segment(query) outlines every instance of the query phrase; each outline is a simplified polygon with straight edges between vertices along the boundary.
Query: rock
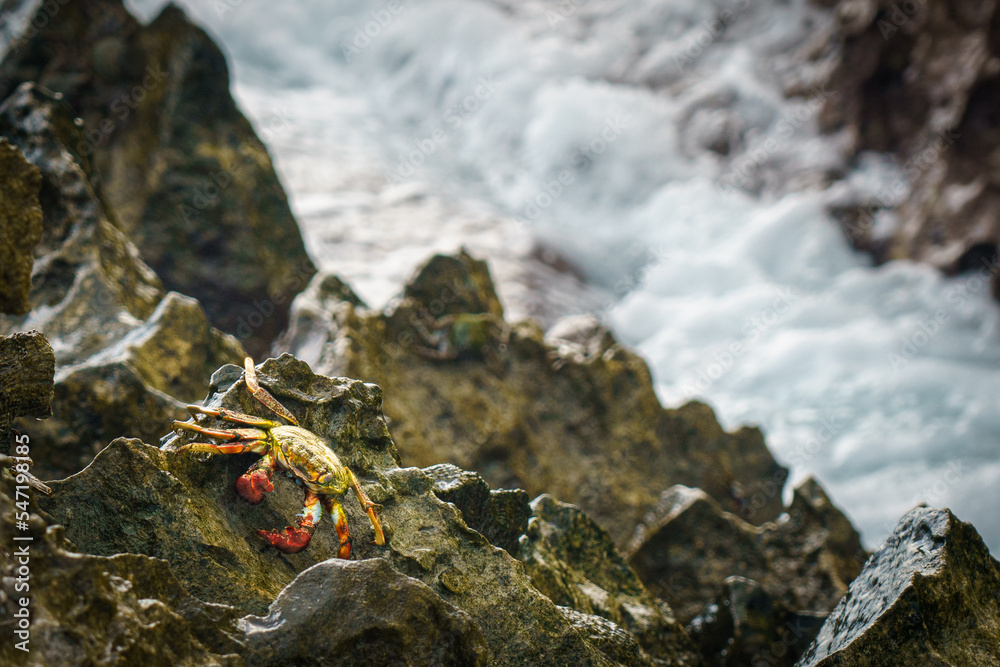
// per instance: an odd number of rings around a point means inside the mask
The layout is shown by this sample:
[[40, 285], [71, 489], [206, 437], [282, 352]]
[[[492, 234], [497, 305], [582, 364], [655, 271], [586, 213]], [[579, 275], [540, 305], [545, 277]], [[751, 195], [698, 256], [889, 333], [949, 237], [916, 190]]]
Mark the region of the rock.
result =
[[384, 313], [321, 296], [318, 284], [328, 279], [320, 276], [294, 304], [291, 327], [282, 344], [324, 374], [367, 378], [386, 389], [385, 411], [405, 464], [423, 467], [445, 462], [479, 473], [492, 488], [524, 488], [531, 497], [544, 492], [581, 507], [622, 546], [663, 489], [678, 483], [700, 486], [729, 509], [757, 523], [776, 518], [782, 512], [781, 491], [788, 472], [774, 461], [759, 430], [750, 427], [726, 434], [708, 406], [695, 402], [675, 410], [665, 410], [657, 399], [646, 362], [617, 343], [607, 328], [593, 322], [552, 329], [564, 338], [548, 337], [531, 321], [507, 324], [485, 265], [462, 253], [455, 257], [433, 257]]
[[275, 665], [322, 663], [332, 665], [436, 665], [449, 666], [486, 665], [488, 653], [486, 641], [469, 615], [446, 602], [429, 587], [417, 580], [395, 572], [385, 560], [346, 561], [334, 559], [317, 564], [302, 572], [281, 593], [271, 605], [267, 617], [249, 616], [240, 621], [247, 635], [247, 663], [249, 667]]
[[[853, 152], [876, 151], [895, 153], [912, 188], [909, 193], [878, 192], [870, 201], [860, 201], [839, 211], [846, 233], [855, 246], [872, 252], [880, 261], [907, 257], [925, 261], [948, 272], [979, 271], [986, 282], [992, 280], [995, 294], [1000, 298], [1000, 272], [997, 268], [997, 248], [1000, 243], [1000, 133], [992, 120], [1000, 108], [996, 93], [1000, 43], [1000, 13], [994, 0], [975, 3], [902, 3], [891, 0], [843, 0], [831, 2], [833, 17], [825, 48], [816, 55], [820, 71], [829, 72], [823, 85], [832, 93], [820, 115], [820, 124], [829, 131], [845, 128], [854, 140]], [[874, 216], [882, 209], [894, 210], [900, 220], [888, 237], [875, 233]]]
[[504, 549], [514, 558], [518, 557], [520, 536], [525, 532], [531, 512], [527, 493], [522, 490], [491, 490], [483, 478], [475, 473], [463, 470], [450, 464], [439, 464], [422, 470], [434, 483], [433, 491], [440, 500], [454, 504], [462, 513], [463, 519], [469, 527], [481, 533], [494, 545]]
[[589, 614], [582, 613], [566, 607], [558, 607], [579, 633], [585, 637], [590, 644], [595, 646], [614, 664], [626, 665], [637, 667], [652, 666], [656, 664], [640, 647], [633, 636], [605, 618]]
[[860, 571], [867, 557], [856, 531], [813, 479], [807, 479], [795, 488], [787, 519], [755, 526], [722, 509], [717, 502], [699, 489], [677, 486], [665, 491], [658, 505], [639, 528], [625, 552], [628, 562], [652, 593], [668, 602], [682, 622], [688, 623], [705, 611], [706, 602], [716, 596], [731, 575], [759, 581], [765, 592], [793, 611], [826, 612], [834, 606]]
[[736, 576], [726, 579], [722, 593], [708, 607], [705, 613], [694, 620], [687, 629], [705, 660], [706, 667], [742, 667], [748, 665], [767, 665], [773, 667], [792, 667], [814, 639], [826, 617], [823, 613], [795, 613], [773, 598], [756, 581]]
[[[532, 586], [521, 564], [466, 525], [457, 509], [434, 496], [432, 480], [419, 469], [398, 467], [398, 454], [381, 413], [382, 393], [377, 386], [346, 378], [315, 376], [307, 365], [287, 355], [259, 366], [260, 382], [297, 416], [304, 427], [320, 435], [358, 476], [371, 499], [382, 506], [381, 514], [387, 545], [374, 545], [370, 523], [353, 496], [344, 502], [353, 536], [352, 560], [384, 558], [395, 571], [423, 582], [446, 602], [468, 613], [487, 641], [491, 664], [606, 665], [609, 660], [577, 632], [553, 603]], [[177, 437], [168, 437], [161, 450], [136, 440], [115, 440], [82, 472], [53, 484], [53, 498], [43, 500], [43, 508], [66, 527], [66, 535], [82, 551], [102, 556], [125, 552], [166, 559], [185, 588], [200, 599], [233, 606], [242, 613], [263, 614], [274, 599], [301, 571], [335, 556], [340, 543], [328, 521], [322, 521], [306, 551], [286, 555], [264, 546], [255, 530], [282, 528], [302, 509], [302, 491], [283, 477], [275, 479], [275, 489], [260, 505], [250, 505], [236, 495], [233, 483], [255, 460], [251, 455], [205, 457], [176, 453]], [[274, 418], [247, 392], [239, 367], [225, 366], [214, 374], [207, 404]]]
[[12, 419], [21, 416], [43, 419], [52, 415], [54, 365], [55, 361], [52, 350], [44, 335], [36, 331], [0, 336], [0, 453], [8, 453], [8, 433]]
[[[214, 325], [239, 337], [251, 352], [261, 357], [286, 324], [288, 307], [315, 272], [266, 149], [230, 95], [229, 72], [223, 55], [206, 33], [189, 22], [179, 7], [170, 3], [147, 27], [132, 18], [120, 0], [62, 0], [57, 8], [40, 0], [25, 0], [22, 11], [41, 28], [28, 28], [11, 19], [6, 27], [15, 43], [0, 63], [0, 99], [10, 94], [21, 82], [34, 81], [61, 94], [83, 119], [83, 131], [73, 150], [92, 159], [101, 177], [107, 203], [116, 213], [118, 227], [136, 243], [145, 261], [157, 272], [167, 288], [199, 298]], [[279, 131], [289, 121], [281, 114], [265, 121], [267, 131]]]
[[817, 638], [799, 663], [800, 667], [850, 667], [856, 665], [893, 665], [986, 666], [1000, 663], [1000, 567], [972, 526], [957, 519], [949, 510], [919, 507], [905, 515], [885, 543], [876, 551], [823, 626]]
[[22, 153], [7, 141], [0, 137], [0, 313], [19, 315], [25, 314], [28, 310], [34, 247], [42, 237], [42, 212], [38, 200], [41, 178], [37, 169], [25, 159]]
[[[231, 607], [204, 603], [191, 597], [174, 577], [166, 561], [128, 553], [105, 557], [70, 552], [59, 526], [48, 526], [32, 499], [27, 530], [14, 528], [15, 511], [13, 482], [5, 477], [0, 492], [0, 574], [3, 582], [0, 591], [0, 621], [8, 628], [6, 640], [0, 644], [0, 663], [46, 667], [53, 665], [128, 665], [241, 666], [242, 637], [236, 626], [237, 617]], [[29, 600], [26, 635], [17, 636], [23, 600]], [[26, 640], [27, 653], [22, 652], [17, 645]], [[13, 535], [33, 538], [14, 542]], [[22, 567], [29, 573], [26, 581]]]
[[137, 249], [114, 224], [115, 217], [105, 204], [90, 161], [74, 151], [83, 137], [60, 97], [32, 84], [26, 84], [0, 106], [0, 129], [42, 173], [41, 197], [44, 221], [42, 238], [37, 247], [31, 299], [32, 311], [24, 316], [0, 316], [0, 332], [40, 329], [52, 342], [58, 367], [53, 403], [53, 418], [44, 423], [24, 422], [20, 426], [33, 437], [37, 474], [45, 478], [63, 477], [83, 469], [109, 441], [121, 435], [157, 439], [171, 419], [187, 417], [182, 404], [204, 395], [206, 377], [222, 364], [240, 361], [245, 355], [238, 341], [213, 329], [198, 301], [173, 293], [164, 295], [156, 274], [140, 259]]
[[581, 614], [601, 617], [630, 633], [646, 653], [651, 665], [700, 665], [693, 645], [667, 604], [651, 595], [619, 552], [609, 534], [577, 507], [557, 501], [545, 493], [531, 502], [532, 515], [525, 536], [521, 538], [521, 559], [534, 586], [558, 605], [573, 609]]

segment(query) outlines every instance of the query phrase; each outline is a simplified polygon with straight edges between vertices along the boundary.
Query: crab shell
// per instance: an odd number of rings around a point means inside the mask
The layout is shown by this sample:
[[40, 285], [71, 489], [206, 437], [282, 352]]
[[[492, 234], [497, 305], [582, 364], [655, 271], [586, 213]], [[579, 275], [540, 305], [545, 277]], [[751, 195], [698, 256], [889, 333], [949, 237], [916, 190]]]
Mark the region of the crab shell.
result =
[[278, 425], [267, 430], [272, 452], [278, 466], [294, 474], [310, 490], [317, 494], [336, 496], [344, 496], [351, 484], [350, 473], [332, 450], [315, 434], [301, 427], [288, 425]]

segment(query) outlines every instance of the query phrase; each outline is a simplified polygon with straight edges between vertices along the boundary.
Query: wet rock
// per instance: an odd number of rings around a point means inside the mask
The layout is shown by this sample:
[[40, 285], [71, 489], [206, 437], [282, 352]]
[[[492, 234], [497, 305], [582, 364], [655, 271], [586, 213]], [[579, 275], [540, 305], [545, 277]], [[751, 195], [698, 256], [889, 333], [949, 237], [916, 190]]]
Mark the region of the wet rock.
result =
[[8, 453], [8, 432], [13, 418], [22, 416], [43, 419], [52, 415], [54, 365], [55, 361], [52, 350], [44, 335], [36, 331], [0, 336], [0, 453]]
[[736, 667], [764, 665], [771, 667], [793, 667], [814, 639], [826, 617], [823, 613], [795, 613], [770, 596], [757, 582], [741, 577], [728, 577], [725, 582], [722, 593], [709, 605], [705, 613], [693, 620], [687, 629], [705, 660], [706, 667]]
[[[828, 131], [846, 128], [854, 139], [854, 151], [885, 151], [896, 155], [912, 188], [909, 193], [883, 191], [840, 212], [848, 236], [857, 247], [873, 252], [878, 259], [916, 258], [949, 272], [980, 271], [985, 281], [993, 281], [995, 294], [1000, 298], [1000, 272], [996, 264], [1000, 232], [1000, 134], [993, 119], [1000, 108], [1000, 60], [1000, 12], [995, 1], [951, 3], [906, 3], [889, 0], [843, 0], [829, 3], [833, 16], [825, 48], [815, 54], [820, 71], [829, 72], [824, 85], [837, 96], [829, 98], [819, 120]], [[882, 209], [894, 210], [899, 220], [890, 234], [876, 233], [875, 216]]]
[[986, 666], [1000, 663], [1000, 567], [972, 526], [957, 519], [949, 510], [918, 507], [903, 517], [893, 533], [875, 553], [821, 629], [814, 644], [798, 664], [802, 667], [821, 667], [883, 664], [890, 665]]
[[856, 531], [813, 479], [807, 479], [796, 487], [788, 515], [777, 522], [755, 526], [722, 509], [719, 504], [699, 489], [677, 486], [665, 491], [658, 505], [639, 528], [625, 552], [629, 563], [650, 590], [670, 604], [682, 622], [687, 623], [704, 612], [707, 601], [715, 597], [730, 576], [740, 576], [759, 582], [767, 593], [794, 611], [825, 612], [834, 606], [860, 571], [867, 557]]
[[463, 519], [469, 527], [481, 533], [494, 545], [504, 549], [514, 557], [518, 557], [520, 536], [525, 532], [531, 511], [527, 493], [522, 490], [491, 490], [483, 478], [475, 473], [463, 470], [450, 464], [439, 464], [422, 470], [434, 483], [433, 491], [438, 498], [454, 504], [462, 513]]
[[585, 615], [599, 616], [631, 634], [646, 653], [649, 664], [678, 666], [700, 664], [692, 643], [666, 603], [650, 594], [619, 552], [609, 534], [577, 507], [557, 501], [546, 493], [531, 502], [532, 515], [526, 534], [521, 540], [521, 559], [534, 586], [557, 604]]
[[64, 477], [81, 469], [111, 440], [121, 435], [153, 439], [162, 434], [162, 424], [186, 415], [181, 404], [204, 395], [206, 377], [222, 364], [241, 361], [244, 353], [237, 340], [212, 329], [198, 301], [173, 293], [164, 295], [156, 274], [140, 259], [137, 249], [115, 225], [114, 215], [106, 206], [89, 159], [75, 152], [82, 135], [59, 96], [32, 84], [26, 84], [0, 106], [0, 129], [41, 172], [41, 203], [44, 214], [43, 235], [36, 249], [30, 313], [22, 316], [0, 316], [0, 331], [41, 330], [51, 341], [58, 366], [53, 404], [53, 418], [43, 423], [23, 422], [22, 427], [34, 437], [37, 474], [44, 478]]
[[[6, 478], [0, 481], [0, 578], [0, 622], [8, 629], [5, 641], [0, 644], [0, 663], [37, 666], [66, 665], [235, 666], [242, 665], [242, 636], [236, 626], [237, 617], [231, 607], [204, 603], [190, 596], [174, 577], [166, 561], [128, 553], [104, 557], [71, 552], [59, 526], [49, 526], [32, 499], [28, 510], [27, 529], [14, 526], [15, 511], [13, 482]], [[22, 599], [30, 599], [27, 618], [28, 631], [22, 638], [15, 633], [23, 613]], [[13, 535], [32, 538], [14, 542]]]
[[446, 602], [430, 588], [417, 580], [395, 572], [385, 560], [373, 559], [358, 562], [333, 559], [313, 566], [298, 575], [271, 605], [267, 616], [249, 616], [240, 621], [247, 636], [247, 665], [252, 666], [322, 663], [332, 665], [436, 665], [447, 666], [486, 665], [488, 653], [486, 641], [469, 615]]
[[[199, 298], [214, 325], [238, 336], [254, 354], [262, 355], [285, 325], [289, 304], [315, 272], [266, 149], [231, 97], [228, 68], [220, 50], [203, 31], [189, 22], [179, 7], [170, 3], [147, 27], [132, 18], [120, 0], [71, 0], [55, 6], [38, 0], [26, 0], [22, 9], [40, 28], [33, 29], [6, 18], [14, 45], [0, 64], [0, 100], [23, 82], [34, 81], [62, 94], [85, 124], [73, 150], [92, 159], [101, 178], [107, 203], [116, 211], [118, 225], [138, 246], [145, 261], [159, 274], [167, 288]], [[278, 132], [288, 121], [287, 110], [263, 122], [268, 131]]]
[[42, 237], [42, 212], [38, 200], [41, 178], [37, 168], [27, 161], [19, 150], [4, 139], [0, 138], [0, 313], [19, 315], [28, 312], [34, 247]]
[[[377, 386], [350, 379], [315, 376], [305, 364], [289, 356], [265, 362], [259, 369], [260, 380], [305, 426], [322, 437], [357, 475], [370, 498], [380, 505], [387, 545], [375, 545], [367, 518], [353, 496], [344, 501], [353, 537], [352, 561], [383, 557], [395, 571], [422, 581], [446, 602], [468, 613], [487, 641], [491, 664], [605, 665], [609, 661], [572, 627], [555, 605], [533, 587], [520, 564], [466, 525], [457, 509], [434, 496], [432, 480], [419, 469], [398, 467], [398, 454], [381, 413], [382, 393]], [[340, 544], [333, 529], [324, 518], [306, 551], [287, 555], [265, 547], [255, 530], [287, 526], [302, 507], [302, 491], [283, 476], [275, 479], [275, 488], [260, 505], [250, 505], [236, 495], [233, 483], [254, 462], [254, 455], [205, 456], [175, 453], [178, 439], [170, 436], [159, 449], [135, 440], [114, 441], [82, 472], [53, 484], [53, 497], [43, 501], [43, 508], [66, 527], [66, 534], [80, 550], [99, 555], [128, 552], [166, 559], [185, 588], [200, 599], [234, 606], [242, 613], [261, 614], [298, 573], [335, 556]], [[274, 418], [248, 393], [239, 368], [228, 365], [215, 373], [207, 404]]]
[[318, 289], [312, 286], [294, 306], [291, 329], [283, 344], [323, 374], [368, 378], [386, 389], [385, 411], [405, 464], [425, 467], [445, 461], [480, 474], [492, 488], [524, 488], [531, 497], [544, 492], [580, 506], [622, 545], [664, 489], [678, 483], [700, 486], [727, 508], [756, 523], [776, 518], [782, 512], [781, 493], [787, 472], [774, 461], [759, 430], [751, 428], [725, 433], [709, 407], [695, 402], [675, 410], [664, 410], [656, 397], [646, 362], [616, 342], [608, 329], [589, 319], [555, 327], [548, 338], [532, 321], [509, 324], [502, 319], [502, 311], [485, 266], [463, 253], [451, 258], [433, 257], [385, 312], [318, 298]]

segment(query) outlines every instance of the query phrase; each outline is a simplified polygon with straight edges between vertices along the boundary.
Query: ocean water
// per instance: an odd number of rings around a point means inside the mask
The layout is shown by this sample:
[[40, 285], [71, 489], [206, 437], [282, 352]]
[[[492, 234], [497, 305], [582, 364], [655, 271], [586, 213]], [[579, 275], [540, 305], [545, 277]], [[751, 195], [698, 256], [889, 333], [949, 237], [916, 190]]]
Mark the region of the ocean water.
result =
[[[650, 361], [661, 400], [671, 406], [697, 396], [714, 407], [724, 425], [759, 424], [777, 458], [792, 468], [795, 479], [814, 474], [858, 526], [869, 548], [881, 542], [904, 512], [920, 502], [947, 507], [977, 527], [996, 554], [1000, 549], [1000, 312], [988, 295], [989, 268], [950, 280], [914, 262], [895, 262], [877, 268], [850, 248], [826, 207], [906, 180], [889, 159], [873, 154], [849, 164], [843, 136], [818, 134], [814, 119], [820, 103], [834, 93], [814, 88], [807, 97], [786, 97], [789, 82], [809, 76], [797, 63], [829, 24], [829, 16], [803, 0], [579, 0], [510, 2], [477, 0], [303, 1], [278, 7], [262, 0], [182, 0], [178, 3], [216, 38], [229, 58], [236, 96], [272, 152], [313, 255], [324, 268], [341, 274], [372, 304], [382, 304], [429, 253], [465, 245], [491, 260], [512, 315], [552, 316], [595, 310]], [[528, 259], [540, 243], [572, 261], [586, 279], [531, 267]], [[156, 16], [161, 0], [129, 0], [130, 9], [146, 19]], [[880, 234], [894, 225], [890, 216], [876, 222]]]

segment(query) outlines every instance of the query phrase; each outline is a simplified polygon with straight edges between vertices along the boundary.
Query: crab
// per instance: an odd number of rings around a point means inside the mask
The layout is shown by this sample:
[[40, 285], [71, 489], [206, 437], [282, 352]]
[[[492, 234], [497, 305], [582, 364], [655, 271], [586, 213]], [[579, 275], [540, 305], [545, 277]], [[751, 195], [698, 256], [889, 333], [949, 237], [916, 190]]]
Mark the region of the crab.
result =
[[225, 454], [255, 453], [263, 455], [247, 472], [237, 479], [235, 487], [238, 495], [251, 504], [261, 503], [265, 493], [273, 490], [272, 475], [277, 468], [283, 470], [305, 489], [304, 510], [297, 518], [297, 526], [289, 526], [283, 531], [258, 530], [258, 535], [283, 553], [296, 553], [307, 547], [325, 508], [334, 523], [339, 540], [338, 558], [350, 558], [352, 543], [347, 518], [340, 501], [352, 487], [374, 528], [375, 544], [384, 545], [385, 539], [376, 510], [378, 506], [367, 497], [354, 473], [346, 467], [320, 437], [299, 425], [295, 417], [271, 394], [259, 385], [253, 360], [246, 357], [244, 379], [248, 389], [259, 402], [291, 425], [222, 408], [211, 408], [194, 405], [186, 406], [195, 420], [202, 414], [243, 426], [241, 428], [219, 429], [208, 428], [196, 422], [173, 421], [172, 428], [176, 433], [193, 432], [224, 443], [191, 442], [179, 448], [177, 452]]

